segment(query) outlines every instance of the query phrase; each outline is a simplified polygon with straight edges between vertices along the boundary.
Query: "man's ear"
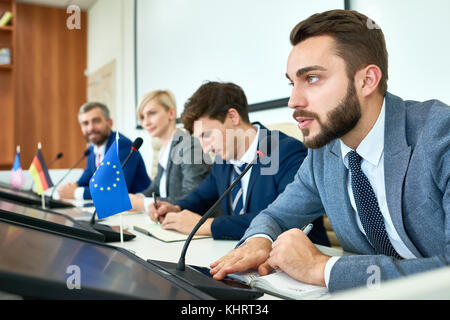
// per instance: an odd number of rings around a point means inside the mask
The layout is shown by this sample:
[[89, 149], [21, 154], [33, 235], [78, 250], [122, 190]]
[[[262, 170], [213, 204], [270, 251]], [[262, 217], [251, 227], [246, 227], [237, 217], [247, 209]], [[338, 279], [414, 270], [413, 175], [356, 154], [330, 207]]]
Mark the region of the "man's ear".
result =
[[114, 120], [110, 119], [107, 121], [109, 128], [111, 128], [112, 130], [113, 125], [113, 121]]
[[241, 120], [241, 118], [238, 112], [235, 108], [230, 108], [227, 113], [227, 117], [231, 122], [234, 126], [236, 126], [240, 124]]
[[360, 70], [356, 73], [355, 78], [355, 84], [357, 87], [357, 91], [359, 91], [363, 97], [370, 96], [373, 92], [377, 90], [382, 77], [382, 71], [377, 65], [371, 64]]

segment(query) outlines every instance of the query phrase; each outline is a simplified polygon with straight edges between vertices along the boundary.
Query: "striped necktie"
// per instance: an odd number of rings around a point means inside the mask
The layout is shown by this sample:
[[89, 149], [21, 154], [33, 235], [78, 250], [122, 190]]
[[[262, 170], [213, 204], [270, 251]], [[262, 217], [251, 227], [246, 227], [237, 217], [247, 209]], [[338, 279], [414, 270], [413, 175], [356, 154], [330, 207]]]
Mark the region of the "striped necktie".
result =
[[[243, 191], [241, 181], [239, 181], [234, 187], [231, 191], [231, 205], [232, 211], [234, 215], [240, 215], [244, 213], [243, 198]], [[232, 175], [232, 179], [231, 183], [239, 176], [246, 167], [246, 163], [241, 166], [233, 166]]]
[[393, 247], [389, 239], [385, 226], [383, 217], [381, 212], [373, 189], [367, 177], [361, 170], [361, 163], [362, 159], [360, 155], [354, 151], [349, 152], [349, 165], [351, 173], [351, 185], [359, 217], [364, 230], [370, 243], [377, 253], [394, 257], [401, 260], [402, 258]]

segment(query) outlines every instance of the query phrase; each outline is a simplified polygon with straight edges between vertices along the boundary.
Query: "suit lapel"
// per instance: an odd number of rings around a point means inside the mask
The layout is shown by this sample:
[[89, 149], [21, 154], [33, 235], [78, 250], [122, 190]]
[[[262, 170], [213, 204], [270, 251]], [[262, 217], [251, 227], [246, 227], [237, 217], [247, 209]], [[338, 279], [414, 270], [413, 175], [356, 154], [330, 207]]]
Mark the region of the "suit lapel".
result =
[[402, 207], [403, 193], [403, 186], [411, 155], [411, 147], [407, 145], [406, 134], [406, 108], [402, 99], [387, 93], [386, 98], [385, 142], [384, 143], [384, 162], [386, 197], [390, 215], [396, 230], [402, 240], [411, 252], [418, 257], [422, 256], [408, 236], [404, 228]]
[[[261, 150], [266, 157], [270, 157], [272, 149], [271, 142], [271, 132], [264, 126], [258, 122], [254, 122], [253, 125], [257, 124], [260, 128], [259, 133], [257, 150], [266, 148], [265, 150]], [[261, 164], [259, 160], [252, 166], [251, 173], [247, 189], [246, 197], [244, 207], [244, 212], [247, 212], [247, 207], [248, 209], [250, 195], [257, 179], [261, 174]]]

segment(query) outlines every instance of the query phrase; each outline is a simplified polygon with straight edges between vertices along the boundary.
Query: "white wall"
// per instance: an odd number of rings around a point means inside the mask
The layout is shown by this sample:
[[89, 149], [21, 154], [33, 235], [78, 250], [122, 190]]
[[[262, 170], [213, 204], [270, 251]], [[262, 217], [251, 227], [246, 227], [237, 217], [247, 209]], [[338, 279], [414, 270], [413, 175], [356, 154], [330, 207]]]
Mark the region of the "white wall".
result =
[[375, 21], [381, 28], [385, 36], [387, 48], [389, 55], [389, 71], [388, 90], [404, 99], [422, 101], [437, 98], [450, 105], [450, 60], [449, 56], [450, 50], [450, 20], [448, 19], [450, 11], [450, 1], [442, 0], [351, 0], [351, 8], [361, 12]]
[[144, 138], [144, 143], [140, 150], [146, 164], [149, 174], [152, 157], [151, 140], [145, 131], [136, 129], [134, 83], [134, 1], [130, 0], [97, 0], [93, 6], [88, 10], [88, 72], [92, 73], [106, 64], [114, 60], [116, 61], [116, 74], [117, 78], [116, 87], [116, 114], [112, 115], [115, 125], [115, 129], [123, 133], [132, 140], [138, 137]]

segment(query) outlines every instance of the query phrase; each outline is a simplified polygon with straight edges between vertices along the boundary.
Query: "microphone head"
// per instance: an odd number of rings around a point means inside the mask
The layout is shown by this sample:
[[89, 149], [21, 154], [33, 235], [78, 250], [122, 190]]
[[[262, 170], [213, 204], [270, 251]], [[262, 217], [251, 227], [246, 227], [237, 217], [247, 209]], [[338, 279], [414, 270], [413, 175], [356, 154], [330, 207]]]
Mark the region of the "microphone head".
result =
[[59, 159], [63, 157], [63, 153], [61, 152], [57, 154], [56, 158]]
[[132, 146], [132, 150], [134, 151], [138, 151], [140, 147], [141, 147], [143, 143], [143, 139], [139, 137], [135, 139]]
[[91, 149], [89, 148], [84, 151], [84, 156], [86, 157], [91, 153]]

